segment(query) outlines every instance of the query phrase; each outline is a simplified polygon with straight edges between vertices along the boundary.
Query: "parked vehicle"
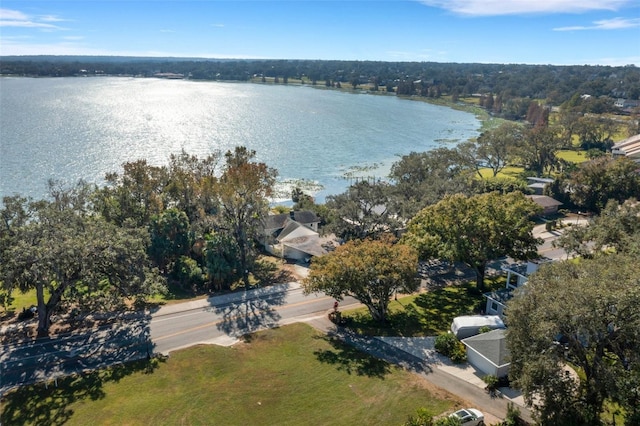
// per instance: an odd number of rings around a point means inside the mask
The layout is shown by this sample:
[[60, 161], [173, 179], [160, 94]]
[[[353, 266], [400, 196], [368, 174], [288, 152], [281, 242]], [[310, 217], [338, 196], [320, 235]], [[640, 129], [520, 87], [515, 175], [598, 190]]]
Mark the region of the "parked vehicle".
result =
[[484, 426], [484, 416], [479, 410], [472, 408], [464, 408], [453, 413], [448, 417], [457, 417], [460, 421], [461, 426]]
[[497, 329], [504, 329], [505, 325], [501, 318], [496, 315], [471, 315], [469, 316], [463, 316], [455, 317], [451, 325], [451, 331], [459, 340], [479, 334], [482, 328], [486, 327], [492, 330]]

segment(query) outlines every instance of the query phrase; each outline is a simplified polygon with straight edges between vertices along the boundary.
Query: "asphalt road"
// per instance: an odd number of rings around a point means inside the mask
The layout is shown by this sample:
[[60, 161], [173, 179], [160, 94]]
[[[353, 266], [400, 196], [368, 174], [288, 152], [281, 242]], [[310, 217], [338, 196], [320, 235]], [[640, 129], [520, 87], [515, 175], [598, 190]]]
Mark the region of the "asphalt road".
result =
[[1, 345], [0, 350], [0, 396], [13, 387], [39, 382], [51, 382], [62, 376], [88, 371], [149, 356], [153, 347], [149, 339], [149, 316], [137, 315], [124, 318], [101, 327], [79, 333], [60, 335], [49, 338], [43, 338], [20, 344]]
[[[200, 343], [230, 344], [246, 333], [318, 315], [324, 315], [333, 307], [334, 299], [321, 294], [304, 295], [298, 284], [290, 283], [282, 285], [212, 298], [196, 302], [190, 302], [190, 306], [168, 306], [153, 314], [150, 327], [154, 351], [166, 354], [170, 351]], [[356, 300], [347, 297], [339, 306], [344, 307], [358, 304]]]
[[[142, 313], [124, 316], [102, 327], [83, 332], [15, 344], [0, 345], [0, 395], [17, 386], [39, 382], [53, 382], [59, 377], [152, 356], [155, 352], [167, 354], [171, 351], [201, 343], [231, 344], [240, 336], [257, 330], [293, 322], [307, 318], [326, 314], [333, 306], [334, 300], [324, 295], [313, 294], [305, 296], [298, 283], [290, 283], [166, 306], [152, 313]], [[340, 303], [342, 307], [356, 305], [357, 301], [349, 298]]]

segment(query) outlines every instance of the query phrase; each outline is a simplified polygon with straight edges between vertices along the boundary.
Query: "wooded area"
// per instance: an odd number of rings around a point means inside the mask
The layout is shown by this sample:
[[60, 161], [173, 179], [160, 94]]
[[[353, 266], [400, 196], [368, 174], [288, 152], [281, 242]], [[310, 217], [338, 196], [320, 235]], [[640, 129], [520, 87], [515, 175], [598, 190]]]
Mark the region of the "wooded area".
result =
[[35, 56], [5, 56], [0, 59], [0, 75], [39, 76], [84, 76], [119, 75], [149, 77], [160, 75], [199, 80], [277, 82], [283, 84], [295, 82], [312, 85], [334, 86], [338, 83], [342, 86], [369, 90], [394, 92], [400, 95], [414, 95], [428, 97], [452, 96], [457, 97], [475, 94], [493, 95], [482, 100], [488, 108], [504, 114], [509, 118], [526, 115], [528, 105], [518, 99], [538, 99], [552, 105], [559, 105], [571, 99], [574, 94], [588, 94], [596, 99], [602, 96], [635, 100], [640, 99], [640, 69], [632, 65], [620, 67], [579, 65], [566, 66], [510, 64], [473, 64], [451, 63], [305, 60], [228, 60], [159, 58]]

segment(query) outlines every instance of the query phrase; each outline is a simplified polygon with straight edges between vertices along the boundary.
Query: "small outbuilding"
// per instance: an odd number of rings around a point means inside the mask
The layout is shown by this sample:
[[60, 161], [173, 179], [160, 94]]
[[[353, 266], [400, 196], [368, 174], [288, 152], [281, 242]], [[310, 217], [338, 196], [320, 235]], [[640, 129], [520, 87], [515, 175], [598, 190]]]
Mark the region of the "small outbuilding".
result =
[[472, 315], [468, 316], [461, 316], [454, 318], [454, 319], [451, 325], [451, 332], [460, 340], [479, 334], [482, 328], [487, 327], [492, 330], [497, 329], [504, 329], [505, 327], [503, 320], [497, 315]]
[[543, 216], [546, 216], [556, 214], [558, 211], [559, 206], [563, 205], [563, 202], [558, 201], [551, 197], [543, 195], [527, 195], [532, 201], [538, 205], [543, 208]]
[[462, 340], [462, 343], [466, 346], [467, 354], [467, 360], [472, 366], [486, 375], [492, 375], [499, 378], [507, 376], [510, 365], [509, 358], [510, 354], [506, 344], [505, 329], [497, 329], [489, 332], [479, 334]]
[[550, 178], [527, 177], [528, 183], [527, 187], [533, 191], [535, 195], [543, 195], [545, 188], [549, 185], [555, 181]]

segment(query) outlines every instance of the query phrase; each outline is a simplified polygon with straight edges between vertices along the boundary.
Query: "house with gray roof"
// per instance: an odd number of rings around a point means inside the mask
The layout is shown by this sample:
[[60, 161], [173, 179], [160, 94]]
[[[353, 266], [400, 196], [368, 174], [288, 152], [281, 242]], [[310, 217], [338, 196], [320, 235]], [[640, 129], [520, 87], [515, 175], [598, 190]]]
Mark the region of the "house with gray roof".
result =
[[510, 354], [506, 344], [505, 329], [497, 329], [466, 338], [461, 341], [466, 347], [468, 361], [472, 366], [486, 375], [493, 375], [499, 378], [507, 375], [509, 370], [510, 364], [509, 358]]
[[545, 188], [549, 185], [554, 182], [554, 179], [549, 178], [531, 177], [527, 177], [528, 182], [527, 187], [531, 189], [536, 195], [543, 195]]
[[263, 240], [263, 244], [266, 251], [278, 257], [294, 260], [301, 260], [305, 261], [314, 256], [324, 255], [327, 251], [321, 244], [319, 235], [317, 231], [320, 220], [314, 212], [306, 211], [292, 211], [288, 214], [280, 214], [267, 216], [264, 221]]
[[554, 198], [544, 195], [526, 195], [526, 197], [530, 199], [539, 206], [543, 208], [543, 216], [553, 215], [558, 212], [558, 209], [563, 203], [554, 199]]

